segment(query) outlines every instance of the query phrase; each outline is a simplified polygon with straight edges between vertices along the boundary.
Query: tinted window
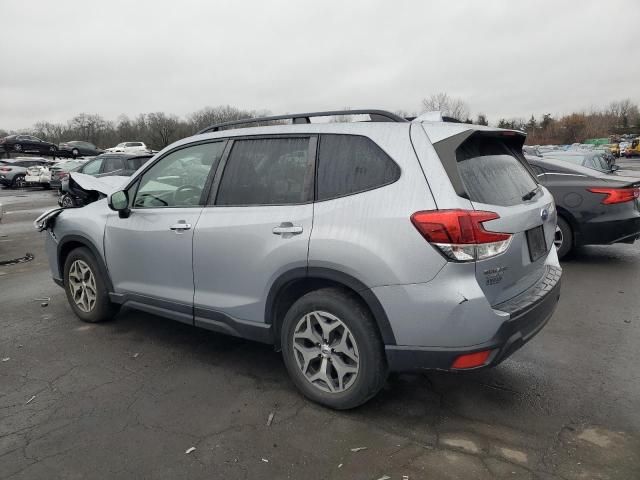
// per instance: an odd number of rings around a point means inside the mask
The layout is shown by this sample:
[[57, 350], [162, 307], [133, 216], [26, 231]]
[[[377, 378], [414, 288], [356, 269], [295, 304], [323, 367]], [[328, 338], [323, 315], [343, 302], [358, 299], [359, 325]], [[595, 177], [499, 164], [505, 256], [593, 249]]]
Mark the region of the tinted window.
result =
[[309, 138], [273, 138], [269, 139], [241, 140], [235, 142], [224, 170], [216, 200], [216, 205], [271, 205], [303, 203], [312, 199], [313, 163], [309, 157]]
[[98, 158], [96, 159], [91, 161], [87, 163], [80, 169], [82, 173], [90, 175], [96, 175], [100, 172], [100, 168], [102, 164], [103, 160], [102, 158]]
[[137, 208], [182, 207], [198, 206], [209, 173], [213, 164], [221, 157], [224, 147], [224, 142], [215, 142], [187, 147], [172, 152], [161, 159], [142, 175], [133, 205]]
[[132, 170], [137, 170], [149, 160], [149, 157], [137, 157], [133, 158], [127, 159], [127, 169]]
[[124, 163], [123, 159], [118, 157], [114, 158], [105, 158], [104, 163], [103, 172], [107, 173], [117, 171], [115, 170], [120, 170], [124, 168]]
[[379, 147], [372, 141], [366, 137], [345, 135], [323, 135], [320, 140], [317, 188], [317, 200], [325, 200], [368, 190], [394, 182], [399, 178], [400, 170], [393, 160]]
[[468, 197], [472, 201], [503, 206], [517, 205], [523, 202], [523, 196], [535, 189], [538, 185], [531, 174], [516, 156], [514, 152], [501, 140], [489, 137], [477, 137], [464, 142], [456, 151], [458, 171]]

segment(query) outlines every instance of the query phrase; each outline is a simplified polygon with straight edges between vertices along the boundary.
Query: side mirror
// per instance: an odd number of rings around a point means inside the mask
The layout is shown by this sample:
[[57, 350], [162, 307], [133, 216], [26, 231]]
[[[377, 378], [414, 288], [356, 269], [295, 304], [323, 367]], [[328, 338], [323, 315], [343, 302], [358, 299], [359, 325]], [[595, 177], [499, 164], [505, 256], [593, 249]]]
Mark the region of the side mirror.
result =
[[128, 193], [125, 191], [117, 191], [108, 196], [108, 204], [109, 208], [119, 213], [120, 218], [127, 218], [130, 214]]

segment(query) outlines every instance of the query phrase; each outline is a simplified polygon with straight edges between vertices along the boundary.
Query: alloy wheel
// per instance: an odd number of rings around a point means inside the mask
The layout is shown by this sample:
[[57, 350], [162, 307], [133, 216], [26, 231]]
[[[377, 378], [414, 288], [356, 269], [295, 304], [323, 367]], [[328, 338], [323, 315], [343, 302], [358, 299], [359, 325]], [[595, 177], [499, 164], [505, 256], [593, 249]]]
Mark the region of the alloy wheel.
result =
[[359, 355], [356, 341], [348, 327], [338, 317], [323, 311], [314, 311], [303, 316], [296, 325], [293, 336], [293, 351], [297, 364], [307, 381], [321, 390], [330, 393], [338, 393], [343, 392], [353, 385], [359, 372]]
[[95, 278], [88, 264], [82, 260], [78, 259], [73, 262], [70, 268], [68, 278], [70, 291], [75, 305], [83, 312], [88, 313], [94, 308], [96, 301], [97, 295]]
[[556, 225], [556, 228], [554, 238], [554, 244], [557, 250], [560, 250], [563, 244], [564, 238], [564, 236], [560, 227]]
[[15, 144], [14, 146], [14, 150], [17, 152], [21, 152], [22, 150], [22, 146], [19, 144]]
[[61, 206], [66, 208], [70, 208], [74, 207], [74, 203], [72, 199], [69, 195], [64, 195], [62, 198], [61, 202]]
[[16, 176], [14, 181], [17, 188], [24, 188], [26, 185], [26, 181], [24, 176], [23, 175], [19, 175], [17, 176]]

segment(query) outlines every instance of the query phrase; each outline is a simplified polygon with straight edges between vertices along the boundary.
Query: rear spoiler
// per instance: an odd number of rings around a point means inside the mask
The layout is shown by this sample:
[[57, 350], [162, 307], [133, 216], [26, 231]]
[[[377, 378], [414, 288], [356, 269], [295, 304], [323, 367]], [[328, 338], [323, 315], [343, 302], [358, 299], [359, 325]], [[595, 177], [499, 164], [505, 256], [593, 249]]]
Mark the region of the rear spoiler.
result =
[[[479, 137], [486, 138], [493, 138], [505, 144], [512, 155], [518, 159], [526, 170], [530, 173], [534, 180], [538, 183], [538, 178], [526, 160], [522, 151], [522, 147], [526, 138], [526, 133], [518, 131], [484, 127], [466, 124], [459, 125], [447, 125], [448, 129], [455, 129], [457, 133], [443, 138], [436, 142], [432, 141], [434, 147], [457, 195], [467, 199], [467, 193], [459, 174], [457, 164], [457, 157], [456, 153], [457, 149], [465, 143]], [[444, 133], [438, 129], [435, 133], [440, 136]], [[430, 137], [429, 132], [425, 124], [425, 130]], [[430, 128], [434, 124], [428, 124]]]

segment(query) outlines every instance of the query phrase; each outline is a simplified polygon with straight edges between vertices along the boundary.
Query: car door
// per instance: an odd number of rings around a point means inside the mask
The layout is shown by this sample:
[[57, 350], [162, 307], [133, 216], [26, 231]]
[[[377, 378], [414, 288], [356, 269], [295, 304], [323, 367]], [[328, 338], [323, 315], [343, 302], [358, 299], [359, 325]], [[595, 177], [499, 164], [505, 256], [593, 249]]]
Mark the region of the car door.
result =
[[194, 307], [196, 325], [228, 333], [249, 336], [257, 332], [255, 339], [267, 333], [264, 317], [265, 304], [270, 285], [283, 273], [298, 268], [306, 268], [313, 213], [313, 184], [317, 138], [307, 135], [294, 137], [257, 137], [232, 140], [216, 174], [212, 194], [202, 214], [194, 235], [194, 280], [195, 284]]
[[193, 323], [193, 294], [194, 290], [192, 254], [193, 233], [201, 213], [206, 195], [205, 190], [210, 172], [221, 156], [224, 148], [224, 142], [219, 141], [181, 147], [167, 153], [142, 173], [128, 191], [131, 207], [130, 215], [124, 219], [115, 213], [109, 217], [105, 232], [105, 257], [115, 292], [122, 294], [140, 308], [164, 314], [186, 323]]
[[48, 153], [49, 149], [49, 145], [45, 142], [38, 138], [33, 136], [29, 136], [30, 147], [31, 151], [37, 152], [40, 153]]

